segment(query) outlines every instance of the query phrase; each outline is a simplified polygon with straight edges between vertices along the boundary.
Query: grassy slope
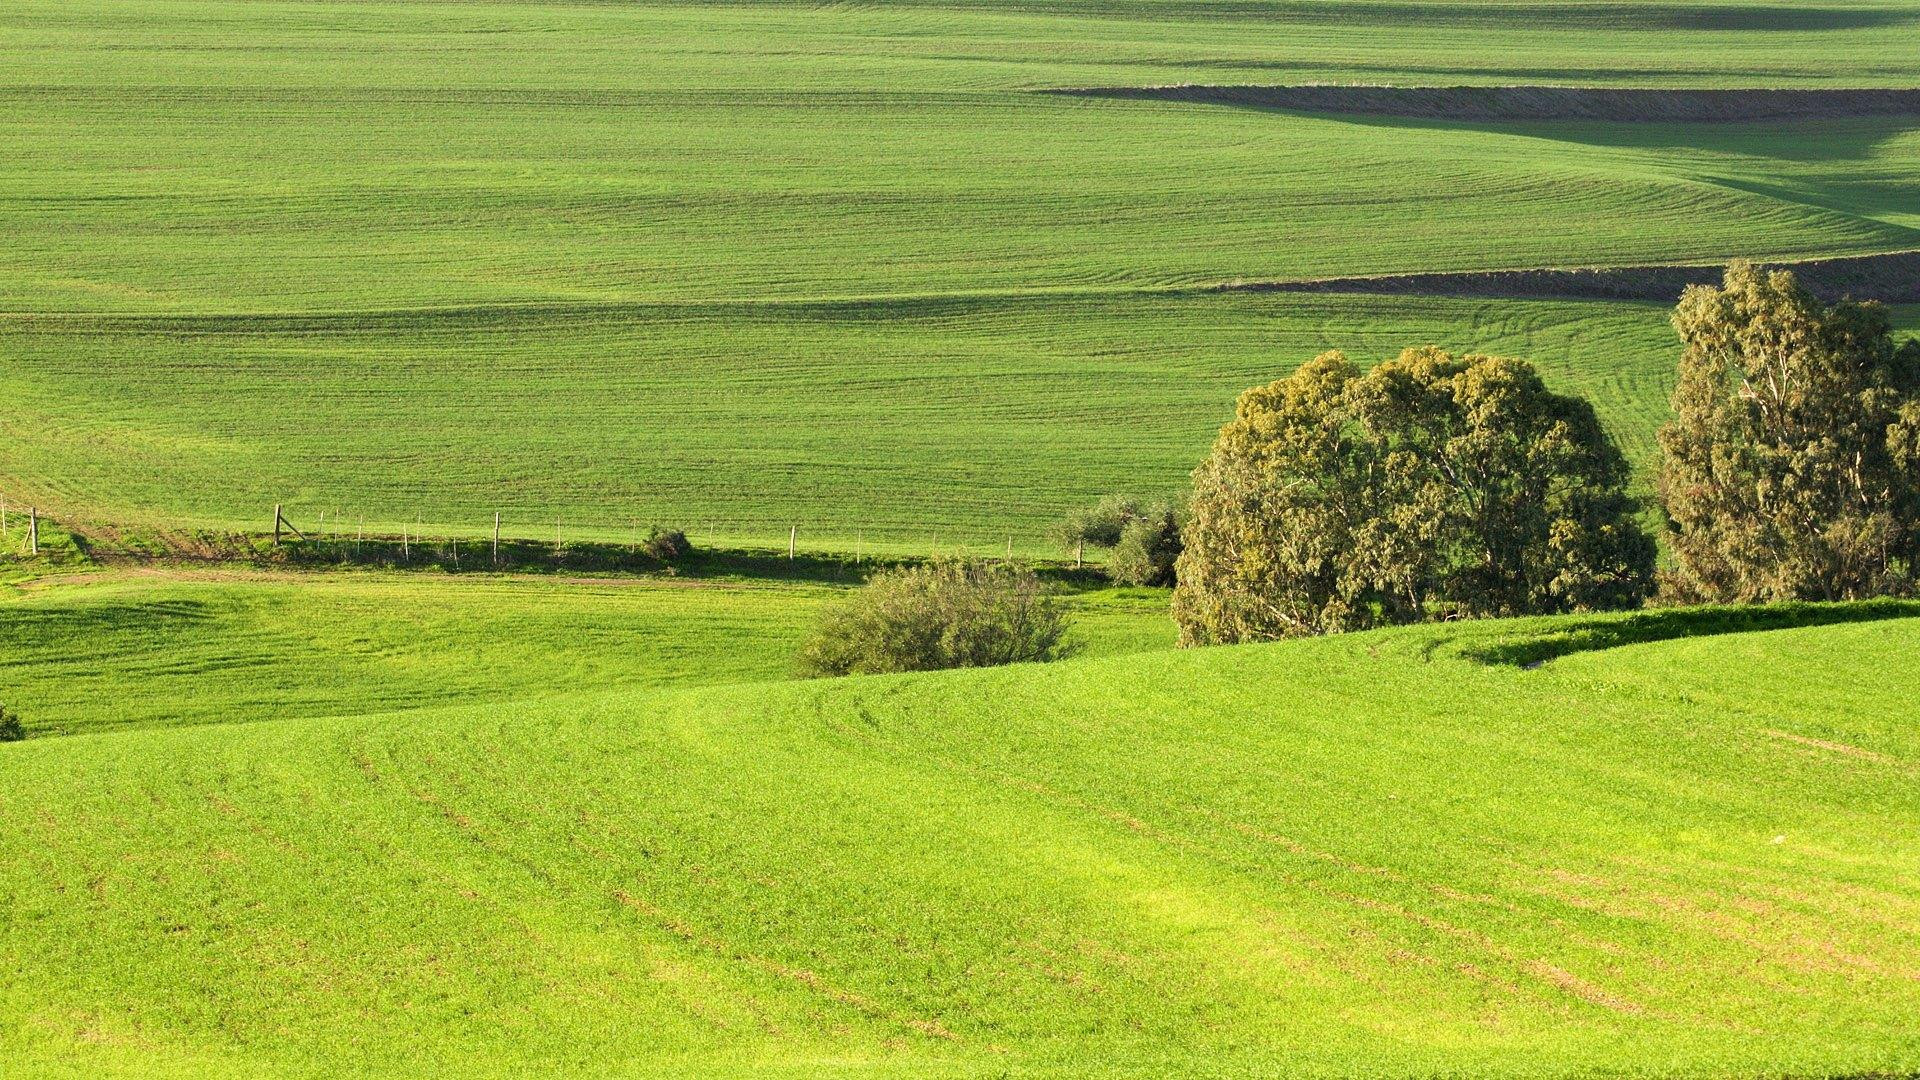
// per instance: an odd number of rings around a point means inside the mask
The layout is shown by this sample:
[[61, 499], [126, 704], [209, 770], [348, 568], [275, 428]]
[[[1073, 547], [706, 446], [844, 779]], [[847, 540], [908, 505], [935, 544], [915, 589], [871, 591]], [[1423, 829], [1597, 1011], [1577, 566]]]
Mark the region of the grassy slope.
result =
[[[1156, 17], [1099, 18], [1097, 5], [1022, 11], [687, 5], [137, 3], [107, 19], [85, 5], [29, 1], [11, 8], [5, 98], [13, 273], [0, 288], [0, 309], [198, 311], [389, 309], [492, 302], [809, 297], [1177, 283], [1260, 276], [1873, 249], [1913, 242], [1913, 230], [1872, 212], [1915, 181], [1910, 125], [1894, 120], [1755, 131], [1647, 129], [1622, 137], [1607, 124], [1491, 132], [1147, 103], [1076, 101], [1023, 92], [1063, 83], [1338, 77], [1430, 81], [1432, 60], [1471, 40], [1485, 81], [1920, 83], [1920, 19], [1811, 31], [1649, 29], [1631, 33], [1455, 4], [1458, 25], [1409, 34], [1404, 6], [1345, 5], [1227, 20], [1167, 4]], [[1720, 182], [1728, 176], [1790, 189], [1817, 181], [1835, 189], [1828, 199], [1781, 198]]]
[[[779, 680], [792, 674], [794, 654], [824, 605], [841, 592], [829, 586], [647, 581], [581, 582], [365, 574], [124, 576], [69, 585], [53, 581], [0, 599], [0, 697], [38, 736], [137, 727], [361, 714], [478, 701], [506, 702], [596, 688], [702, 685]], [[1171, 647], [1174, 635], [1162, 592], [1094, 592], [1068, 598], [1077, 636], [1092, 656]]]
[[1440, 629], [941, 676], [586, 696], [500, 710], [83, 736], [0, 747], [0, 1044], [19, 1073], [230, 1075], [653, 1073], [1200, 1075], [1443, 1070], [1456, 1074], [1821, 1075], [1920, 1068], [1920, 954], [1913, 941], [1920, 738], [1889, 719], [1911, 696], [1915, 619], [1650, 645], [1571, 657], [1531, 672], [1458, 661]]
[[1534, 354], [1576, 386], [1596, 387], [1627, 440], [1644, 447], [1666, 358], [1655, 313], [1600, 305], [1486, 306], [1372, 298], [1226, 298], [1139, 292], [1243, 277], [1874, 250], [1918, 244], [1916, 131], [1900, 119], [1759, 129], [1533, 125], [1499, 130], [1348, 121], [1236, 109], [1039, 97], [1030, 88], [1077, 83], [1362, 79], [1791, 85], [1920, 83], [1920, 22], [1892, 4], [1805, 8], [1630, 5], [1631, 19], [1579, 5], [1433, 5], [1201, 3], [898, 5], [221, 4], [183, 0], [92, 6], [26, 0], [0, 13], [0, 227], [10, 239], [0, 258], [0, 490], [99, 517], [253, 523], [271, 501], [457, 526], [497, 508], [622, 526], [630, 517], [679, 518], [763, 540], [797, 520], [834, 545], [862, 531], [908, 545], [937, 529], [1027, 536], [1070, 502], [1107, 488], [1176, 484], [1240, 389], [1336, 342], [1382, 353], [1428, 339]]
[[[0, 369], [0, 390], [14, 406], [0, 462], [67, 506], [116, 506], [116, 520], [261, 526], [276, 501], [307, 527], [325, 510], [332, 520], [394, 531], [418, 517], [477, 536], [500, 508], [512, 533], [549, 538], [556, 517], [574, 534], [624, 538], [631, 522], [680, 522], [701, 542], [782, 545], [796, 523], [803, 548], [928, 551], [936, 538], [998, 551], [1010, 535], [1020, 550], [1052, 556], [1043, 533], [1065, 508], [1101, 491], [1169, 492], [1182, 484], [1244, 387], [1269, 380], [1328, 347], [1379, 360], [1416, 341], [1533, 358], [1556, 387], [1589, 395], [1635, 462], [1650, 463], [1677, 353], [1663, 307], [1646, 304], [1233, 293], [834, 305], [570, 309], [536, 315], [443, 317], [428, 335], [407, 320], [282, 319], [92, 326], [42, 320], [0, 333], [0, 347], [20, 362]], [[1901, 311], [1903, 325], [1920, 327], [1920, 312]]]
[[278, 500], [308, 526], [322, 509], [396, 526], [418, 515], [479, 530], [502, 507], [509, 527], [538, 532], [563, 515], [571, 528], [623, 526], [628, 519], [681, 521], [701, 540], [721, 536], [770, 544], [799, 522], [802, 542], [850, 548], [858, 532], [925, 550], [937, 530], [953, 541], [1038, 549], [1046, 524], [1090, 490], [1173, 490], [1203, 453], [1237, 393], [1335, 345], [1375, 359], [1416, 340], [1534, 356], [1561, 384], [1592, 394], [1637, 454], [1647, 449], [1672, 365], [1664, 313], [1653, 306], [1224, 294], [1118, 299], [932, 300], [913, 304], [571, 311], [521, 319], [445, 318], [426, 336], [410, 323], [223, 322], [195, 329], [137, 328], [77, 335], [70, 326], [0, 333], [0, 345], [22, 361], [0, 376], [19, 412], [0, 456], [16, 474], [48, 477], [70, 503], [127, 502], [188, 512], [206, 522], [256, 519]]

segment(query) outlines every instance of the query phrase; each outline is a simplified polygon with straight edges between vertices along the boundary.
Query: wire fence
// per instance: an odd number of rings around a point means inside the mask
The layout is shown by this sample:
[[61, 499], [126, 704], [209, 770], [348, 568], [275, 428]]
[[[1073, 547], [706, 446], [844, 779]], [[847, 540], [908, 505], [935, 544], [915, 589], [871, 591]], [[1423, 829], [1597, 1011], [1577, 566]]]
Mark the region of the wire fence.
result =
[[41, 555], [41, 519], [37, 507], [30, 505], [24, 508], [17, 505], [11, 506], [0, 496], [0, 547], [13, 549], [30, 556]]
[[85, 518], [57, 523], [33, 505], [0, 493], [0, 554], [59, 564], [90, 561], [100, 556], [158, 562], [172, 560], [218, 562], [244, 559], [466, 570], [546, 569], [655, 571], [699, 558], [710, 566], [731, 562], [754, 572], [806, 572], [828, 566], [915, 562], [947, 556], [1013, 561], [1063, 569], [1098, 568], [1106, 559], [1093, 549], [1062, 549], [1057, 538], [1034, 530], [928, 527], [923, 532], [894, 523], [872, 527], [861, 523], [696, 517], [671, 530], [636, 515], [605, 519], [502, 508], [466, 522], [374, 518], [342, 508], [281, 503], [264, 507], [258, 530], [215, 520], [179, 520], [147, 514], [134, 515], [132, 525]]
[[[403, 561], [417, 548], [443, 552], [449, 561], [477, 557], [510, 561], [543, 551], [548, 558], [564, 558], [570, 550], [591, 549], [641, 555], [665, 528], [638, 518], [598, 522], [586, 517], [513, 515], [501, 510], [473, 524], [430, 522], [419, 516], [413, 522], [370, 522], [362, 516], [335, 509], [296, 514], [283, 504], [272, 509], [274, 543], [297, 541], [337, 551], [348, 545], [357, 553], [398, 544]], [[789, 559], [829, 557], [854, 561], [920, 559], [956, 556], [1081, 564], [1098, 560], [1083, 548], [1063, 550], [1055, 539], [1042, 535], [929, 527], [921, 538], [897, 528], [876, 529], [812, 523], [697, 518], [685, 526], [676, 526], [695, 547], [781, 555]]]

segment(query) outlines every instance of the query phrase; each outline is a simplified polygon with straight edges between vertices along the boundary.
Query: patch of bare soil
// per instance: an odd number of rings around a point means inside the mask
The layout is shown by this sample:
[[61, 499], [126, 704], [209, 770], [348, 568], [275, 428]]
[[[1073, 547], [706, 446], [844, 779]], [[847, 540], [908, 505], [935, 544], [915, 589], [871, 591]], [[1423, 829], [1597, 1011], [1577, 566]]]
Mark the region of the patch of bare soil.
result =
[[[1596, 268], [1547, 268], [1483, 271], [1413, 273], [1287, 281], [1232, 282], [1218, 287], [1224, 291], [1251, 291], [1455, 296], [1504, 299], [1533, 297], [1675, 301], [1689, 284], [1718, 284], [1722, 278], [1723, 266], [1670, 264]], [[1893, 303], [1920, 303], [1920, 250], [1872, 255], [1767, 263], [1771, 266], [1792, 270], [1807, 290], [1828, 301], [1844, 297]]]
[[1659, 123], [1718, 123], [1804, 120], [1896, 115], [1920, 115], [1920, 89], [1816, 88], [1607, 88], [1535, 85], [1415, 87], [1349, 84], [1259, 85], [1181, 85], [1062, 88], [1045, 92], [1081, 96], [1183, 101], [1312, 112], [1445, 120], [1461, 122], [1592, 121]]

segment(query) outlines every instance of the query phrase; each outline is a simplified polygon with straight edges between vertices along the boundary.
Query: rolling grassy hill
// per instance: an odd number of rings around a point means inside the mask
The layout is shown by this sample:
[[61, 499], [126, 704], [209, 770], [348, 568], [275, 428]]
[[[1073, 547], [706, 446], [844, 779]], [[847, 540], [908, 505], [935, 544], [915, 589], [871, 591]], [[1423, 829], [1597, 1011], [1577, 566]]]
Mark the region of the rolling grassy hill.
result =
[[1920, 249], [1920, 116], [1852, 116], [1769, 124], [1413, 119], [1042, 92], [1061, 88], [1364, 82], [1692, 88], [1920, 88], [1920, 18], [1909, 4], [1506, 0], [928, 0], [867, 4], [444, 0], [12, 0], [0, 8], [0, 504], [47, 509], [53, 559], [17, 566], [18, 528], [0, 542], [0, 696], [36, 737], [0, 746], [0, 1076], [1920, 1076], [1920, 735], [1912, 726], [1914, 607], [1645, 614], [1428, 627], [1244, 648], [1173, 652], [1163, 592], [1118, 589], [1070, 596], [1088, 656], [1053, 666], [808, 682], [789, 679], [795, 646], [837, 588], [825, 581], [565, 576], [85, 568], [85, 534], [130, 542], [265, 525], [279, 503], [302, 525], [479, 537], [502, 510], [512, 537], [626, 540], [647, 522], [686, 526], [701, 547], [799, 544], [814, 551], [1046, 553], [1045, 526], [1095, 494], [1175, 490], [1243, 390], [1329, 347], [1375, 360], [1417, 343], [1530, 357], [1557, 388], [1584, 392], [1642, 467], [1664, 412], [1675, 347], [1660, 303], [1221, 291], [1219, 285], [1397, 273], [1849, 255]]
[[[371, 573], [277, 574], [184, 571], [89, 574], [78, 580], [45, 579], [0, 595], [0, 701], [22, 716], [35, 737], [111, 729], [379, 713], [467, 702], [511, 702], [581, 690], [777, 681], [793, 676], [796, 652], [826, 605], [845, 588], [818, 584], [703, 580], [559, 579]], [[1063, 597], [1086, 656], [1170, 649], [1175, 638], [1163, 590], [1102, 590]]]
[[537, 314], [438, 316], [427, 334], [417, 319], [36, 320], [0, 337], [13, 363], [0, 378], [14, 409], [0, 459], [68, 506], [155, 507], [148, 517], [167, 522], [260, 524], [276, 501], [310, 527], [322, 510], [352, 528], [362, 519], [391, 530], [418, 517], [478, 533], [503, 508], [509, 528], [549, 532], [557, 516], [576, 529], [624, 530], [628, 521], [679, 521], [703, 541], [783, 542], [795, 522], [805, 544], [851, 549], [859, 535], [926, 551], [937, 531], [953, 541], [1040, 551], [1044, 527], [1091, 491], [1173, 491], [1200, 459], [1242, 388], [1277, 377], [1330, 346], [1377, 358], [1424, 340], [1534, 356], [1557, 381], [1591, 393], [1638, 456], [1648, 452], [1674, 362], [1664, 312], [1654, 305], [1199, 294], [1121, 299], [1094, 297], [824, 305], [569, 309]]
[[[415, 318], [32, 319], [0, 332], [0, 388], [11, 405], [0, 450], [12, 505], [34, 500], [79, 518], [165, 526], [267, 526], [275, 502], [309, 528], [323, 511], [338, 525], [396, 531], [422, 518], [440, 532], [480, 535], [502, 509], [511, 534], [549, 538], [558, 518], [572, 535], [624, 540], [634, 523], [667, 522], [690, 528], [697, 543], [783, 545], [797, 523], [803, 548], [916, 552], [961, 544], [1055, 556], [1044, 530], [1068, 508], [1106, 491], [1171, 492], [1184, 483], [1243, 388], [1274, 379], [1328, 347], [1379, 360], [1416, 341], [1530, 357], [1557, 388], [1588, 394], [1634, 461], [1650, 463], [1677, 353], [1663, 307], [1640, 303], [1194, 293], [1123, 298], [936, 299], [868, 304], [627, 307], [436, 316], [429, 332]], [[1920, 312], [1900, 311], [1904, 326], [1920, 326]]]
[[1920, 1067], [1920, 948], [1916, 944], [1920, 742], [1906, 717], [1918, 619], [1643, 644], [1563, 657], [1533, 671], [1463, 659], [1474, 647], [1611, 623], [1605, 619], [1413, 629], [1313, 641], [959, 673], [685, 690], [629, 690], [411, 714], [105, 733], [0, 746], [0, 1050], [17, 1075], [1379, 1075], [1902, 1076]]
[[1189, 103], [1071, 99], [1034, 92], [1058, 86], [1339, 80], [1717, 87], [1920, 86], [1920, 20], [1900, 4], [1053, 2], [876, 5], [720, 4], [19, 2], [0, 15], [0, 359], [0, 491], [80, 520], [254, 527], [271, 503], [473, 528], [492, 511], [617, 528], [636, 516], [766, 543], [796, 522], [824, 547], [869, 536], [914, 551], [935, 533], [1032, 548], [1040, 524], [1102, 490], [1177, 485], [1240, 390], [1332, 344], [1377, 357], [1425, 341], [1532, 355], [1566, 385], [1595, 390], [1624, 441], [1645, 449], [1670, 356], [1655, 310], [1602, 304], [1500, 307], [1425, 298], [1221, 298], [1198, 290], [1222, 281], [1433, 270], [1854, 253], [1920, 247], [1920, 120], [1886, 116], [1778, 124], [1461, 124], [1343, 118]]

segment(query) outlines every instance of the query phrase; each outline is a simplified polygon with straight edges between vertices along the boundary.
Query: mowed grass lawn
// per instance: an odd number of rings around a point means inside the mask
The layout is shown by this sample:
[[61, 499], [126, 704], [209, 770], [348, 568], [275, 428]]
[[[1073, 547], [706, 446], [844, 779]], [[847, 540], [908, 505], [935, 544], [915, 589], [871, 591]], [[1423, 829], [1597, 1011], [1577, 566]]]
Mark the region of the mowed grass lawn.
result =
[[1460, 650], [1515, 628], [1491, 624], [961, 673], [596, 695], [385, 716], [103, 733], [0, 746], [0, 1052], [18, 1075], [339, 1076], [713, 1075], [1112, 1076], [1398, 1075], [1901, 1076], [1920, 1068], [1920, 785], [1920, 741], [1906, 718], [1920, 621], [1908, 619], [1647, 644], [1562, 658], [1536, 670], [1472, 663]]
[[[826, 606], [843, 596], [846, 587], [717, 581], [538, 579], [369, 573], [301, 574], [112, 572], [68, 582], [50, 578], [0, 594], [0, 699], [38, 737], [116, 729], [395, 712], [456, 703], [494, 701], [505, 720], [532, 698], [628, 688], [778, 681], [795, 677], [795, 654]], [[1171, 648], [1175, 635], [1163, 590], [1105, 590], [1064, 597], [1084, 654], [1097, 656]]]
[[1902, 6], [1625, 5], [1613, 16], [1587, 5], [1296, 3], [1038, 3], [942, 5], [80, 3], [21, 0], [0, 14], [0, 356], [0, 493], [85, 521], [257, 527], [270, 505], [476, 530], [493, 512], [620, 530], [631, 520], [676, 520], [714, 536], [768, 544], [799, 523], [806, 543], [930, 548], [934, 539], [1036, 550], [1044, 522], [1102, 490], [1170, 488], [1191, 468], [1238, 391], [1335, 344], [1375, 358], [1426, 341], [1530, 355], [1567, 387], [1592, 391], [1636, 454], [1647, 448], [1672, 350], [1651, 307], [1170, 294], [1232, 280], [1420, 270], [1866, 252], [1920, 246], [1920, 129], [1901, 117], [1784, 125], [1455, 125], [1373, 122], [1186, 104], [1069, 99], [1032, 92], [1053, 85], [1334, 80], [1708, 86], [1920, 85], [1920, 21]]

